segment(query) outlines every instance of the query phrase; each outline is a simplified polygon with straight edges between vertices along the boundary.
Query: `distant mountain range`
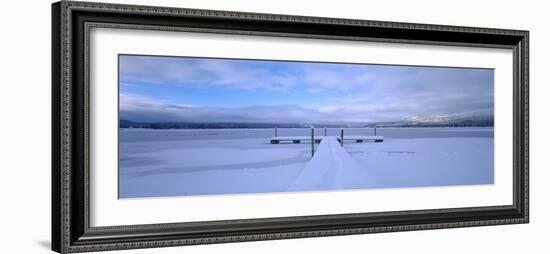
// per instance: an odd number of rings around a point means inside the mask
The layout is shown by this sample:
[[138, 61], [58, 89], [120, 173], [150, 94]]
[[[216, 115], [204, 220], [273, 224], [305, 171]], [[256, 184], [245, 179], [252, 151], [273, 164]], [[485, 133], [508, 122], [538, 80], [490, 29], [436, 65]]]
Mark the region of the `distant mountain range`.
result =
[[217, 129], [240, 128], [273, 128], [277, 127], [282, 128], [302, 128], [306, 126], [299, 124], [283, 124], [261, 123], [225, 123], [206, 122], [202, 123], [190, 122], [135, 122], [127, 120], [120, 120], [119, 125], [120, 128], [137, 128], [160, 129]]
[[370, 124], [367, 126], [375, 127], [373, 126], [382, 127], [494, 127], [494, 116], [468, 116], [453, 114], [448, 115], [442, 115], [420, 116], [411, 117], [407, 119], [401, 121], [378, 123]]
[[196, 123], [198, 122], [135, 122], [128, 120], [120, 120], [119, 125], [120, 128], [137, 128], [160, 129], [217, 129], [240, 128], [307, 128], [313, 126], [317, 128], [334, 128], [357, 127], [494, 127], [494, 116], [467, 116], [455, 114], [449, 114], [447, 115], [441, 115], [419, 116], [411, 117], [400, 121], [388, 122], [383, 122], [360, 124], [338, 124], [284, 123], [242, 123], [236, 122], [232, 123], [222, 122], [218, 123], [212, 122]]

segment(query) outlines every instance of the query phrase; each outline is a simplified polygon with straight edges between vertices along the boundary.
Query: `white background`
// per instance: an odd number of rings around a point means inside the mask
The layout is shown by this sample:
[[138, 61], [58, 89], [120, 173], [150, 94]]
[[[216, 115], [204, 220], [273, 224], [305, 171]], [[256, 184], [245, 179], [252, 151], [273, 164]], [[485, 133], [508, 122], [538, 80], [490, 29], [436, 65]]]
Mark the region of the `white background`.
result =
[[[512, 49], [483, 49], [467, 47], [458, 47], [319, 40], [292, 38], [260, 37], [196, 33], [178, 33], [163, 31], [145, 31], [109, 29], [93, 29], [90, 38], [91, 65], [90, 78], [90, 147], [90, 192], [91, 200], [90, 225], [95, 226], [109, 226], [118, 225], [257, 218], [369, 212], [502, 205], [512, 205], [512, 131], [512, 98], [513, 62]], [[118, 112], [114, 109], [118, 108], [118, 84], [117, 57], [119, 53], [188, 56], [342, 62], [449, 66], [494, 68], [495, 122], [495, 179], [492, 185], [378, 189], [319, 192], [282, 193], [235, 195], [221, 195], [118, 200], [118, 158], [117, 154], [118, 140]], [[234, 48], [246, 48], [236, 52]]]
[[[550, 157], [546, 155], [546, 146], [550, 141], [548, 132], [550, 121], [544, 111], [548, 104], [550, 78], [547, 74], [550, 63], [550, 32], [544, 24], [548, 19], [544, 1], [474, 1], [466, 0], [451, 2], [418, 0], [414, 1], [300, 1], [296, 0], [262, 1], [233, 0], [153, 1], [118, 1], [116, 2], [138, 3], [227, 10], [338, 17], [380, 20], [505, 28], [527, 29], [531, 31], [531, 186], [531, 224], [362, 235], [260, 242], [254, 242], [127, 251], [121, 253], [290, 253], [304, 252], [332, 253], [345, 251], [349, 253], [381, 252], [396, 253], [457, 253], [510, 252], [543, 253], [547, 250], [547, 230], [550, 225], [549, 176]], [[50, 1], [12, 1], [4, 3], [1, 19], [2, 36], [0, 60], [2, 64], [0, 79], [0, 149], [0, 192], [2, 204], [0, 215], [0, 232], [3, 240], [0, 246], [0, 253], [48, 253], [50, 234], [50, 58]]]

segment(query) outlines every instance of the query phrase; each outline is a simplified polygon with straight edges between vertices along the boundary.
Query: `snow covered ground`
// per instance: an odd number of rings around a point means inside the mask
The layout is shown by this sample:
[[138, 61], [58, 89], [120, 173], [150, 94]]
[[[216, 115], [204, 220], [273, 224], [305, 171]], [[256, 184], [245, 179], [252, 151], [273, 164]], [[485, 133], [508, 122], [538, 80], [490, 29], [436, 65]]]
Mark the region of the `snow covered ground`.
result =
[[[378, 135], [383, 135], [386, 139], [381, 143], [345, 143], [342, 149], [337, 149], [327, 141], [314, 145], [319, 152], [312, 161], [310, 144], [270, 144], [269, 139], [273, 134], [273, 130], [260, 129], [254, 130], [245, 129], [211, 130], [172, 130], [120, 129], [119, 198], [203, 195], [217, 195], [255, 193], [338, 190], [364, 188], [379, 188], [493, 184], [493, 128], [391, 128], [378, 130]], [[279, 129], [279, 135], [305, 135], [310, 129]], [[372, 129], [346, 130], [351, 135], [372, 135]], [[330, 135], [338, 133], [338, 129], [331, 129], [326, 132]], [[323, 135], [324, 130], [315, 129], [316, 135]], [[324, 145], [333, 149], [318, 149]]]
[[433, 186], [464, 185], [492, 184], [494, 180], [493, 138], [452, 137], [452, 138], [391, 139], [387, 139], [381, 143], [363, 145], [359, 144], [346, 144], [345, 149], [353, 158], [385, 187], [410, 187]]

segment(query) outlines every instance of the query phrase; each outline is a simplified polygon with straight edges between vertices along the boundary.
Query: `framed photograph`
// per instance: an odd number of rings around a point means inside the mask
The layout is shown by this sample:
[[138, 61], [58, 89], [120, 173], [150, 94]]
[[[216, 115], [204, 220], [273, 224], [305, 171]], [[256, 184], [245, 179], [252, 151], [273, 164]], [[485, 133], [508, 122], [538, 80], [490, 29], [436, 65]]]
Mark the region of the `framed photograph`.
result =
[[52, 250], [63, 253], [354, 234], [523, 223], [528, 223], [528, 148], [528, 31], [218, 11], [130, 5], [61, 1], [52, 5]]

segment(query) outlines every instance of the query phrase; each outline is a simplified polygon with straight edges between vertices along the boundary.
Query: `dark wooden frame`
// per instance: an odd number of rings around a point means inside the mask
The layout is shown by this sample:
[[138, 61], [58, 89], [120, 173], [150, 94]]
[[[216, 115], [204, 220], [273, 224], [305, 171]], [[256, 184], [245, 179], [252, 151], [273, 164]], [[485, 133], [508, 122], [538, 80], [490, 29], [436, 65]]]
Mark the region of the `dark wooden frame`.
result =
[[[357, 20], [233, 12], [95, 3], [63, 1], [52, 4], [52, 250], [63, 253], [215, 243], [370, 233], [520, 223], [528, 223], [528, 66], [528, 31]], [[513, 104], [513, 163], [514, 178], [513, 205], [501, 206], [347, 214], [185, 223], [100, 227], [89, 227], [88, 158], [88, 45], [87, 35], [90, 27], [106, 27], [132, 29], [208, 32], [272, 36], [391, 42], [433, 45], [457, 45], [462, 46], [512, 49], [514, 57]]]

